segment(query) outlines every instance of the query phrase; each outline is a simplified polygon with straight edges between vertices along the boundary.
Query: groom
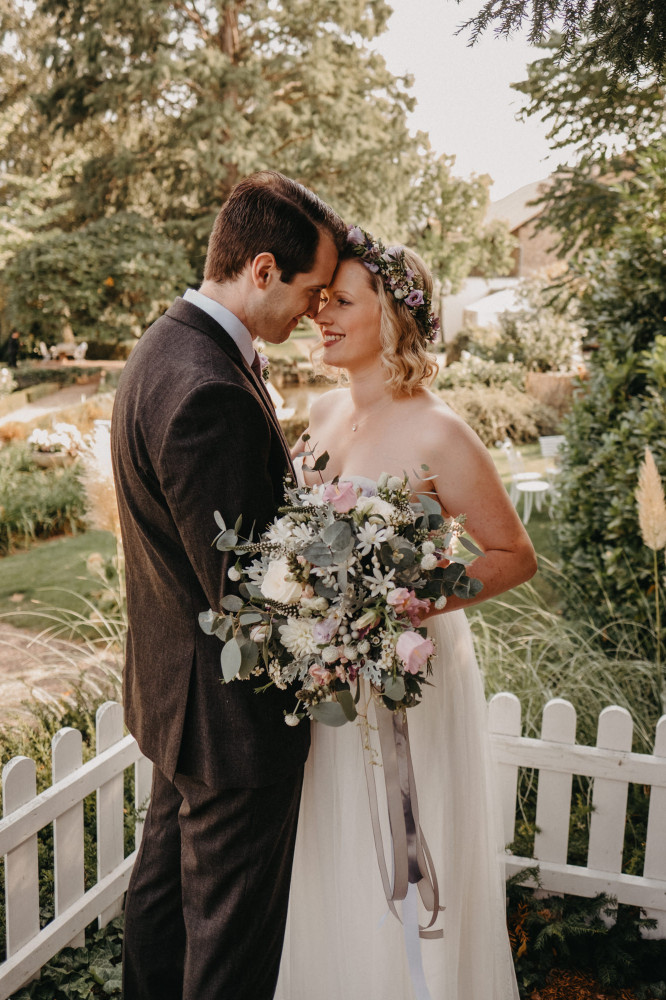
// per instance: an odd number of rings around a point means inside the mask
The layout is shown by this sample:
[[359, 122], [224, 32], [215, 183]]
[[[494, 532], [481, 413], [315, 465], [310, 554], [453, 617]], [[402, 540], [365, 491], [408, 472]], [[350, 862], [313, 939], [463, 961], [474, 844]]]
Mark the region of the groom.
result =
[[143, 336], [126, 365], [118, 387], [112, 425], [112, 448], [125, 556], [129, 626], [124, 683], [126, 724], [154, 765], [153, 787], [142, 842], [127, 893], [123, 968], [125, 1000], [268, 1000], [273, 996], [280, 962], [303, 768], [310, 740], [306, 725], [291, 729], [284, 724], [284, 710], [293, 710], [293, 696], [273, 688], [257, 696], [252, 682], [221, 684], [219, 639], [205, 635], [197, 623], [199, 612], [218, 607], [229, 587], [227, 559], [211, 546], [217, 509], [230, 527], [241, 514], [243, 532], [263, 530], [282, 500], [283, 477], [290, 468], [289, 452], [262, 379], [253, 339], [282, 344], [303, 315], [316, 315], [322, 290], [331, 280], [346, 233], [342, 220], [309, 190], [276, 172], [264, 171], [240, 181], [219, 213], [210, 238], [201, 289], [187, 291]]

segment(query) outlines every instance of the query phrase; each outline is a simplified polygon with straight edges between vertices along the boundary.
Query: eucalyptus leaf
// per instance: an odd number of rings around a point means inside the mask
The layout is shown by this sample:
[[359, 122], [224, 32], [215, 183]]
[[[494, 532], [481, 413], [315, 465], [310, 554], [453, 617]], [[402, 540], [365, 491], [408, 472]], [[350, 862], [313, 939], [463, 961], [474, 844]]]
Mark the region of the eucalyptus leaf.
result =
[[227, 529], [217, 538], [215, 543], [218, 550], [223, 551], [228, 551], [233, 549], [238, 543], [238, 536], [233, 529]]
[[239, 620], [241, 625], [249, 625], [256, 624], [263, 621], [263, 617], [260, 613], [254, 612], [246, 612], [241, 614]]
[[221, 664], [223, 676], [226, 682], [232, 681], [237, 675], [242, 663], [242, 657], [241, 648], [237, 640], [232, 638], [224, 645], [221, 655]]
[[347, 521], [339, 520], [335, 520], [332, 524], [328, 525], [323, 532], [321, 536], [323, 542], [331, 548], [335, 554], [347, 547], [352, 537], [352, 531], [351, 527]]
[[217, 622], [219, 615], [211, 609], [200, 613], [198, 617], [198, 623], [206, 635], [212, 635], [217, 627]]
[[231, 594], [227, 594], [222, 599], [221, 604], [223, 609], [233, 614], [241, 611], [244, 606], [244, 602], [237, 595]]
[[405, 683], [403, 677], [399, 675], [394, 678], [390, 676], [384, 683], [384, 696], [398, 703], [405, 697]]
[[230, 634], [233, 629], [233, 618], [225, 616], [221, 618], [219, 623], [214, 632], [214, 635], [223, 642], [225, 642], [230, 638]]
[[240, 679], [247, 679], [257, 664], [259, 656], [259, 647], [252, 639], [245, 639], [240, 645], [241, 656], [242, 660], [238, 674]]
[[327, 566], [332, 564], [334, 559], [329, 547], [318, 538], [303, 550], [303, 555], [307, 561], [314, 565], [321, 566]]
[[313, 467], [313, 471], [323, 471], [326, 467], [330, 458], [329, 453], [325, 451], [320, 457], [316, 459]]
[[441, 515], [441, 508], [438, 502], [426, 494], [417, 494], [417, 498], [421, 503], [426, 514], [431, 515]]
[[357, 717], [357, 713], [353, 697], [350, 690], [343, 689], [343, 690], [336, 691], [336, 698], [338, 703], [342, 708], [347, 720], [352, 723]]
[[241, 527], [242, 523], [242, 519], [243, 515], [241, 514], [240, 514], [237, 519], [235, 523], [234, 530], [237, 534], [238, 533]]
[[470, 552], [477, 556], [484, 556], [484, 553], [470, 540], [466, 538], [461, 536], [459, 540], [462, 545]]
[[255, 598], [263, 598], [262, 592], [259, 586], [252, 582], [248, 581], [241, 585], [240, 589], [243, 594], [246, 590], [248, 596]]
[[319, 578], [314, 585], [314, 589], [317, 596], [323, 597], [329, 600], [335, 599], [338, 595], [335, 589], [326, 586]]
[[337, 702], [322, 702], [317, 705], [311, 707], [311, 712], [312, 716], [316, 721], [329, 726], [338, 727], [347, 723], [348, 719], [341, 704]]

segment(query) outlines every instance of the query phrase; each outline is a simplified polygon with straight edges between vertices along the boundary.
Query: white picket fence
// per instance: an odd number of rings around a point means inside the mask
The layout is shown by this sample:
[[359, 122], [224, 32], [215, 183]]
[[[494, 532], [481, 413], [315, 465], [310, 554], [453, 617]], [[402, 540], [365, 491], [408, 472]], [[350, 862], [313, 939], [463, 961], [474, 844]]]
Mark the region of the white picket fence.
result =
[[[490, 702], [489, 724], [498, 762], [505, 842], [513, 841], [519, 767], [539, 770], [534, 858], [508, 857], [510, 874], [538, 864], [544, 891], [590, 896], [604, 891], [621, 902], [641, 907], [658, 922], [652, 937], [666, 938], [666, 715], [658, 723], [653, 755], [631, 753], [632, 721], [628, 711], [613, 705], [600, 714], [596, 748], [575, 744], [576, 713], [570, 703], [556, 698], [545, 706], [540, 740], [521, 737], [521, 707], [515, 695], [498, 694]], [[61, 730], [53, 739], [53, 785], [37, 797], [34, 762], [24, 757], [13, 758], [3, 769], [4, 818], [0, 822], [0, 854], [5, 856], [5, 896], [7, 927], [7, 960], [0, 965], [0, 1000], [4, 1000], [38, 973], [41, 966], [63, 947], [83, 943], [83, 930], [97, 917], [100, 928], [119, 913], [141, 835], [141, 822], [135, 828], [135, 852], [125, 859], [123, 843], [123, 773], [128, 766], [135, 768], [135, 798], [138, 809], [145, 805], [150, 791], [151, 768], [131, 736], [123, 736], [122, 706], [108, 701], [97, 712], [97, 757], [82, 765], [81, 734], [70, 728]], [[651, 787], [644, 871], [641, 877], [620, 872], [629, 782]], [[594, 779], [587, 868], [566, 864], [573, 774]], [[37, 832], [52, 823], [54, 830], [55, 919], [40, 931], [39, 924]], [[97, 798], [97, 883], [86, 892], [83, 883], [83, 800], [95, 791]]]

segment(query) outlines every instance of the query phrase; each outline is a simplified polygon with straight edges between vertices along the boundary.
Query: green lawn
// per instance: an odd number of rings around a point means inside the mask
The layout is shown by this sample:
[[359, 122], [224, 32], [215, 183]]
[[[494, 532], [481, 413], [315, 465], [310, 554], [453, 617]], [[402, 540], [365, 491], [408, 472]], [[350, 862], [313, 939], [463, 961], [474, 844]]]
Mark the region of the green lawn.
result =
[[104, 587], [102, 582], [87, 571], [85, 562], [92, 553], [99, 553], [105, 560], [115, 555], [115, 538], [109, 532], [91, 531], [82, 534], [57, 538], [40, 543], [27, 550], [0, 559], [0, 614], [4, 621], [16, 626], [38, 629], [45, 623], [34, 615], [43, 605], [81, 612], [84, 608], [79, 596], [89, 598]]

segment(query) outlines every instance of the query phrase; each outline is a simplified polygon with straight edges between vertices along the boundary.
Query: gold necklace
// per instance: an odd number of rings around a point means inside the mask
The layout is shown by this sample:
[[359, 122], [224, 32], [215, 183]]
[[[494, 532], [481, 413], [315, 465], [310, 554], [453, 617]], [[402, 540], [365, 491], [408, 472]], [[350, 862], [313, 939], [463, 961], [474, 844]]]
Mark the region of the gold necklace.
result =
[[393, 402], [393, 397], [389, 397], [382, 405], [375, 408], [365, 415], [352, 422], [351, 429], [354, 434], [360, 426], [371, 416], [380, 412]]

